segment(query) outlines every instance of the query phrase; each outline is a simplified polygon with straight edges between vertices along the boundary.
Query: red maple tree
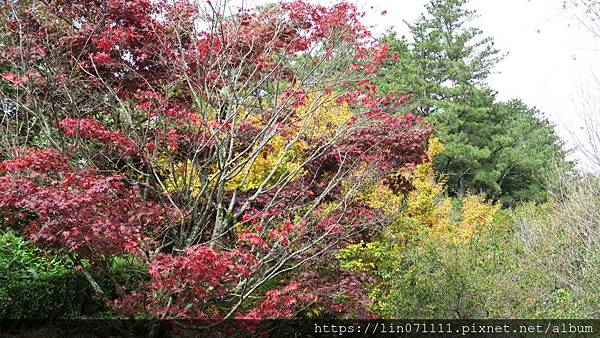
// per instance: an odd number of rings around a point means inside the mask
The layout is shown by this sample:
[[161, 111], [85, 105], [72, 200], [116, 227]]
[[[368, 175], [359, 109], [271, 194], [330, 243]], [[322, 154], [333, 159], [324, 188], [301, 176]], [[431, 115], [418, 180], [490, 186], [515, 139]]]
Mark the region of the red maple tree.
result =
[[[378, 43], [361, 22], [362, 13], [346, 1], [327, 7], [298, 0], [254, 8], [233, 8], [228, 2], [147, 0], [56, 0], [52, 1], [6, 1], [2, 8], [2, 98], [4, 106], [0, 176], [0, 218], [20, 229], [38, 245], [57, 250], [65, 249], [74, 257], [102, 266], [116, 256], [135, 256], [148, 267], [148, 280], [109, 302], [124, 315], [147, 314], [161, 318], [259, 318], [290, 317], [314, 303], [323, 304], [339, 316], [369, 316], [359, 277], [338, 269], [331, 253], [359, 234], [374, 230], [386, 222], [378, 211], [361, 202], [354, 194], [366, 181], [385, 180], [398, 189], [409, 188], [391, 175], [424, 161], [431, 128], [412, 115], [390, 115], [405, 98], [381, 97], [369, 78], [388, 57], [386, 45]], [[352, 114], [318, 132], [312, 131], [324, 122], [323, 111], [342, 106]], [[347, 304], [338, 304], [332, 296], [334, 291], [350, 296]]]

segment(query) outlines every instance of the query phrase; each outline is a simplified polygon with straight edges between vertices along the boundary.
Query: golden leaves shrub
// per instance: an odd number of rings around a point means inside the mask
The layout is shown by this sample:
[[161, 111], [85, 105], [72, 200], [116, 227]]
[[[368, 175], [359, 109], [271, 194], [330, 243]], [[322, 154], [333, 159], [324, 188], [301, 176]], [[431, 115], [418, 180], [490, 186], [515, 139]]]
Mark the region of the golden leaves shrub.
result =
[[418, 165], [409, 172], [402, 173], [411, 183], [413, 190], [403, 193], [395, 193], [382, 182], [372, 185], [369, 190], [361, 194], [361, 198], [370, 206], [378, 209], [390, 219], [390, 224], [369, 243], [362, 242], [349, 245], [339, 251], [337, 257], [341, 266], [357, 273], [368, 273], [376, 277], [378, 281], [370, 286], [370, 297], [373, 301], [373, 310], [377, 311], [386, 306], [388, 285], [402, 273], [401, 264], [403, 251], [412, 246], [420, 246], [428, 236], [452, 245], [467, 245], [479, 231], [491, 226], [500, 206], [486, 201], [482, 195], [468, 195], [459, 197], [454, 201], [445, 195], [445, 179], [437, 177], [433, 169], [432, 161], [434, 157], [444, 151], [443, 143], [437, 138], [430, 138], [428, 151], [429, 161]]

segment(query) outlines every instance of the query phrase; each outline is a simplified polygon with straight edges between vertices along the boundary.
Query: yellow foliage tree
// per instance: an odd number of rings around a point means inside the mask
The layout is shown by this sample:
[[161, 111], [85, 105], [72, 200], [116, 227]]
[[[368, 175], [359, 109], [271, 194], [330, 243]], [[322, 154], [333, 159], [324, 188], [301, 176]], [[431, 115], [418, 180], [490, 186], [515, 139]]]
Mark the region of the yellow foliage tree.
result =
[[374, 183], [368, 191], [362, 193], [361, 198], [370, 206], [378, 209], [391, 220], [389, 225], [369, 243], [362, 242], [349, 245], [339, 251], [337, 257], [341, 266], [355, 272], [370, 273], [380, 280], [371, 286], [370, 292], [375, 312], [386, 303], [387, 291], [386, 285], [403, 271], [396, 271], [404, 249], [411, 245], [420, 245], [427, 235], [452, 244], [467, 245], [479, 231], [491, 225], [500, 206], [486, 201], [482, 195], [468, 195], [457, 198], [456, 204], [444, 194], [446, 181], [437, 177], [433, 169], [432, 161], [434, 157], [444, 151], [443, 143], [437, 138], [430, 138], [428, 151], [429, 161], [418, 165], [409, 172], [402, 173], [411, 183], [413, 190], [403, 193], [395, 193], [382, 182]]

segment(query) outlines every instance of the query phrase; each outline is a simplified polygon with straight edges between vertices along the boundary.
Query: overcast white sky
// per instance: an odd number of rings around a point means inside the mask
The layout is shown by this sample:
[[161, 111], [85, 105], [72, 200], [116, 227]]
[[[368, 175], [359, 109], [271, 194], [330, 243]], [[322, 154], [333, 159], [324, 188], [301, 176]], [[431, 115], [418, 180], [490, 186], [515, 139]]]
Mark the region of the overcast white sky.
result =
[[[496, 47], [509, 55], [496, 67], [496, 72], [489, 80], [490, 86], [497, 91], [501, 101], [519, 97], [530, 106], [535, 106], [556, 124], [560, 136], [573, 146], [573, 132], [583, 139], [582, 127], [584, 122], [581, 116], [585, 110], [590, 111], [582, 101], [599, 94], [600, 85], [595, 81], [594, 74], [600, 78], [600, 39], [591, 35], [575, 17], [574, 13], [563, 9], [562, 0], [470, 0], [470, 7], [478, 11], [479, 17], [471, 24], [482, 29], [485, 34], [494, 38]], [[382, 31], [387, 27], [393, 26], [401, 34], [408, 33], [403, 20], [411, 22], [418, 18], [428, 0], [400, 0], [396, 1], [376, 0], [357, 0], [356, 3], [367, 11], [367, 21], [374, 26], [376, 31]], [[578, 159], [584, 158], [582, 154], [575, 152], [574, 157]], [[388, 14], [382, 17], [379, 13], [386, 9]]]

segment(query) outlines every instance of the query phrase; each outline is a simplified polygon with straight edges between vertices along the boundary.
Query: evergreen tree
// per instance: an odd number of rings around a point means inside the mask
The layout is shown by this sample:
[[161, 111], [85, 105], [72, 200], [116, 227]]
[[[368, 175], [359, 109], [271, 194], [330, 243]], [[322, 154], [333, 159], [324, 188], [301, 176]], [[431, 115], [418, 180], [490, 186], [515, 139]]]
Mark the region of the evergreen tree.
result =
[[519, 201], [539, 201], [545, 198], [543, 173], [552, 163], [564, 164], [565, 153], [551, 123], [540, 118], [540, 113], [518, 100], [496, 104], [496, 93], [486, 85], [486, 79], [503, 56], [494, 46], [492, 38], [484, 36], [480, 29], [468, 25], [476, 15], [475, 11], [466, 8], [467, 0], [431, 0], [426, 6], [426, 12], [415, 22], [409, 25], [412, 38], [398, 37], [391, 32], [384, 37], [392, 52], [400, 56], [397, 61], [388, 63], [382, 72], [379, 82], [380, 89], [387, 93], [409, 93], [411, 98], [410, 109], [426, 116], [436, 127], [438, 136], [446, 143], [446, 152], [435, 160], [435, 168], [447, 176], [449, 193], [462, 194], [467, 191], [482, 193], [495, 200], [500, 200], [507, 206]]
[[386, 91], [410, 92], [417, 111], [424, 115], [428, 115], [451, 103], [462, 105], [472, 97], [475, 91], [485, 87], [485, 80], [491, 72], [493, 67], [503, 57], [495, 47], [492, 38], [483, 36], [481, 29], [466, 26], [475, 16], [476, 12], [464, 8], [468, 0], [432, 0], [426, 6], [427, 14], [423, 14], [415, 23], [408, 24], [412, 37], [412, 43], [403, 37], [398, 39], [394, 33], [389, 33], [384, 39], [390, 46], [392, 51], [400, 55], [398, 62], [384, 69], [381, 81], [381, 90]]

